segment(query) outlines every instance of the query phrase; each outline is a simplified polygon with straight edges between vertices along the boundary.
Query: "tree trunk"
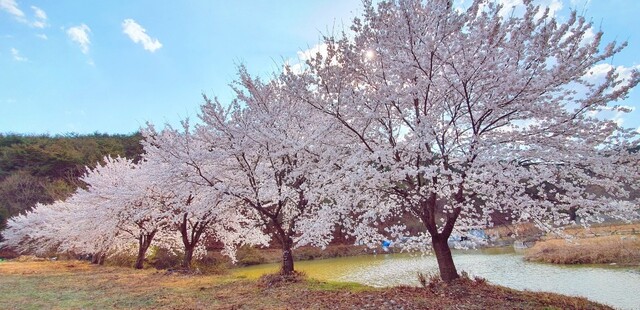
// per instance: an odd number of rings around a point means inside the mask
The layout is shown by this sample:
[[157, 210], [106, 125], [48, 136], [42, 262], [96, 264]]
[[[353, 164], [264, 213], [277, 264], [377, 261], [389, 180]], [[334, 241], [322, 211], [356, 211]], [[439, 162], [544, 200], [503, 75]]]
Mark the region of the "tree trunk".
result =
[[185, 251], [184, 252], [184, 256], [181, 267], [187, 270], [190, 270], [193, 257], [194, 251], [202, 235], [205, 231], [210, 221], [202, 221], [204, 222], [196, 221], [193, 225], [190, 232], [188, 228], [189, 221], [186, 212], [183, 216], [182, 222], [179, 227]]
[[441, 278], [444, 282], [448, 283], [454, 280], [459, 278], [454, 262], [452, 258], [452, 254], [447, 241], [448, 237], [438, 234], [440, 235], [432, 236], [432, 243], [433, 247], [437, 260]]
[[91, 260], [91, 264], [98, 264], [99, 262], [99, 258], [101, 254], [99, 253], [94, 253], [93, 255], [92, 253]]
[[97, 263], [101, 266], [104, 265], [105, 259], [106, 258], [106, 254], [102, 253], [100, 254], [99, 254]]
[[568, 211], [569, 216], [569, 220], [572, 221], [576, 221], [577, 219], [577, 207], [570, 207]]
[[143, 264], [146, 253], [146, 248], [145, 248], [142, 246], [140, 246], [139, 249], [135, 265], [134, 266], [135, 269], [143, 269]]
[[148, 249], [155, 234], [155, 231], [149, 234], [142, 235], [138, 238], [139, 242], [139, 249], [135, 265], [134, 266], [135, 269], [143, 269], [143, 263], [146, 255], [147, 249]]
[[190, 270], [191, 266], [192, 259], [195, 246], [193, 245], [186, 245], [185, 243], [185, 251], [183, 260], [182, 264], [182, 268], [187, 269], [185, 270]]
[[291, 248], [292, 242], [289, 237], [285, 237], [282, 243], [283, 256], [281, 273], [284, 275], [290, 275], [293, 273], [294, 269], [294, 264], [292, 252]]

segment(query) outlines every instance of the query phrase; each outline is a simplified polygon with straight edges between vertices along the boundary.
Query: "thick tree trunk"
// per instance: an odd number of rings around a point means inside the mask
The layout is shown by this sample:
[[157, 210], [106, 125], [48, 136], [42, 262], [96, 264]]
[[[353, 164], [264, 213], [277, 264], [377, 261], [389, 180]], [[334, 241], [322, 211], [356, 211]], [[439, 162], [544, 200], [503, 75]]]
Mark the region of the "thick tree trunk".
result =
[[448, 237], [441, 235], [432, 236], [432, 243], [433, 247], [437, 260], [439, 268], [441, 278], [444, 282], [448, 283], [454, 280], [459, 278], [452, 256], [452, 254], [447, 241]]
[[293, 273], [294, 269], [294, 264], [292, 252], [291, 248], [292, 246], [292, 241], [287, 237], [283, 238], [285, 239], [282, 243], [283, 256], [281, 273], [284, 275], [290, 275]]
[[147, 251], [155, 234], [155, 231], [149, 234], [142, 235], [138, 238], [139, 242], [139, 249], [135, 265], [134, 266], [135, 269], [143, 269], [143, 265], [146, 254]]
[[193, 245], [185, 245], [185, 250], [184, 257], [182, 263], [182, 268], [189, 270], [191, 269], [191, 263], [193, 258], [193, 254], [195, 246]]
[[194, 251], [202, 235], [206, 229], [209, 221], [200, 222], [198, 221], [193, 224], [190, 231], [188, 226], [189, 222], [187, 215], [188, 214], [184, 214], [182, 222], [180, 225], [179, 230], [180, 231], [185, 251], [184, 252], [184, 256], [181, 267], [187, 270], [190, 270], [193, 257]]
[[134, 266], [135, 269], [143, 269], [143, 264], [146, 253], [146, 249], [144, 247], [140, 246], [139, 249], [135, 265]]

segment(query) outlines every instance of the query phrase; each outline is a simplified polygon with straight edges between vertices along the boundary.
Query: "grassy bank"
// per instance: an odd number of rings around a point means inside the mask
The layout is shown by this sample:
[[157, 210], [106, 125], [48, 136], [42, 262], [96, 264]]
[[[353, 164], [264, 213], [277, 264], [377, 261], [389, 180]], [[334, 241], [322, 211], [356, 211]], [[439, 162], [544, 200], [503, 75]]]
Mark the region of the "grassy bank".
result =
[[450, 286], [435, 281], [425, 288], [402, 287], [379, 289], [348, 283], [328, 283], [309, 279], [276, 285], [262, 280], [251, 280], [231, 275], [185, 275], [153, 270], [136, 270], [119, 267], [103, 267], [77, 261], [48, 261], [26, 262], [0, 261], [0, 309], [74, 308], [95, 309], [131, 308], [142, 309], [390, 309], [423, 309], [427, 308], [450, 309], [536, 309], [549, 308], [572, 309], [611, 309], [582, 298], [569, 297], [547, 293], [522, 292], [488, 284], [481, 280], [464, 279]]
[[604, 223], [591, 226], [587, 230], [580, 226], [574, 227], [568, 227], [564, 229], [564, 234], [572, 239], [566, 239], [550, 234], [546, 235], [531, 248], [526, 250], [524, 258], [530, 261], [534, 261], [559, 264], [603, 264], [640, 265], [640, 223]]
[[526, 260], [560, 264], [605, 264], [640, 265], [640, 237], [633, 235], [610, 235], [585, 238], [579, 238], [568, 241], [563, 239], [554, 239], [537, 242], [534, 246], [526, 251], [524, 256]]

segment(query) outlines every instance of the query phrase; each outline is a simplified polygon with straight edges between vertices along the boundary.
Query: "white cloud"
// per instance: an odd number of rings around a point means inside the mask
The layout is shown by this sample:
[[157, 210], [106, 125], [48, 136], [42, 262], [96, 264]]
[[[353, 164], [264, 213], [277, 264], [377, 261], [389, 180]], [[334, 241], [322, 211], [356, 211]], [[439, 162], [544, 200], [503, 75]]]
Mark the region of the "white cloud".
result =
[[19, 7], [18, 3], [14, 0], [0, 0], [0, 10], [4, 11], [14, 16], [15, 19], [20, 22], [36, 28], [44, 28], [48, 26], [47, 21], [47, 16], [45, 11], [40, 8], [35, 6], [30, 6], [34, 13], [34, 19], [32, 22], [27, 19], [25, 14]]
[[563, 7], [563, 5], [561, 1], [559, 0], [552, 0], [548, 5], [548, 7], [550, 11], [550, 13], [549, 13], [551, 17], [554, 17], [558, 11], [559, 12]]
[[47, 16], [46, 13], [42, 9], [35, 6], [31, 6], [31, 7], [34, 11], [34, 13], [37, 19], [46, 20], [47, 20]]
[[45, 11], [40, 8], [35, 6], [31, 6], [31, 8], [34, 12], [35, 17], [35, 21], [31, 23], [31, 26], [38, 28], [44, 28], [48, 26], [47, 21], [47, 16], [45, 12]]
[[[612, 70], [618, 75], [616, 81], [622, 83], [613, 88], [613, 90], [617, 90], [631, 82], [634, 72], [640, 70], [640, 65], [633, 66], [629, 67], [620, 65], [616, 67], [610, 64], [604, 63], [593, 66], [590, 71], [584, 76], [584, 79], [589, 82], [597, 85], [603, 83], [608, 73]], [[625, 122], [625, 117], [631, 112], [635, 110], [635, 106], [624, 105], [624, 101], [619, 105], [607, 108], [597, 113], [591, 113], [591, 116], [595, 116], [601, 119], [609, 119], [615, 122], [618, 126], [622, 126]]]
[[12, 15], [17, 19], [22, 22], [25, 22], [25, 15], [23, 11], [19, 9], [18, 5], [15, 0], [0, 0], [0, 9]]
[[153, 39], [147, 34], [145, 29], [134, 20], [132, 19], [125, 19], [122, 24], [123, 33], [127, 34], [130, 39], [135, 43], [141, 43], [146, 51], [154, 52], [163, 46], [158, 39]]
[[601, 83], [605, 78], [609, 71], [614, 70], [618, 74], [617, 81], [621, 82], [622, 84], [615, 87], [614, 89], [618, 89], [631, 81], [633, 73], [640, 70], [640, 65], [630, 67], [622, 66], [622, 65], [615, 67], [610, 64], [605, 63], [601, 63], [596, 65], [589, 71], [585, 77], [589, 82], [596, 83]]
[[46, 40], [48, 39], [48, 36], [45, 34], [36, 34], [37, 37], [41, 39]]
[[593, 28], [588, 28], [585, 32], [581, 42], [581, 45], [584, 46], [584, 45], [592, 43], [595, 38], [596, 34], [594, 33]]
[[66, 32], [70, 39], [75, 42], [80, 46], [81, 50], [84, 54], [88, 54], [91, 42], [89, 38], [89, 34], [91, 31], [89, 27], [85, 24], [81, 24], [81, 25], [69, 28]]
[[319, 53], [323, 58], [327, 57], [328, 53], [327, 48], [327, 44], [323, 43], [314, 46], [306, 50], [300, 51], [297, 52], [297, 58], [295, 57], [286, 60], [285, 63], [286, 66], [289, 66], [292, 71], [297, 74], [302, 73], [305, 69], [306, 61], [314, 57]]
[[11, 48], [11, 53], [12, 55], [14, 60], [17, 61], [21, 62], [28, 61], [28, 59], [20, 54], [20, 53], [17, 49], [13, 48]]
[[297, 52], [298, 58], [302, 61], [306, 61], [314, 57], [319, 53], [322, 57], [326, 57], [328, 55], [327, 48], [328, 47], [326, 43], [322, 43], [317, 45], [316, 45], [306, 50]]

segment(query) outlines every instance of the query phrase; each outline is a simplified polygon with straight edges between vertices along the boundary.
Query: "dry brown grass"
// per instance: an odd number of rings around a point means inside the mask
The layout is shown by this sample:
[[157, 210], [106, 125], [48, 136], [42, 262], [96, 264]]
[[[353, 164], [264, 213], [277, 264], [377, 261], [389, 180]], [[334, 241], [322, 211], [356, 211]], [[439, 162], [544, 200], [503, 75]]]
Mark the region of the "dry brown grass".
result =
[[538, 242], [531, 248], [525, 252], [525, 259], [531, 261], [536, 261], [560, 264], [609, 264], [613, 263], [627, 265], [640, 265], [640, 237], [636, 235], [610, 235], [597, 237], [575, 239], [568, 241], [564, 239], [552, 239]]
[[117, 308], [136, 309], [400, 309], [540, 309], [549, 308], [572, 309], [611, 309], [582, 298], [570, 297], [548, 293], [523, 292], [488, 284], [483, 281], [463, 279], [452, 284], [436, 283], [430, 289], [409, 287], [378, 289], [347, 283], [329, 283], [312, 280], [295, 281], [276, 286], [265, 286], [254, 280], [241, 279], [230, 275], [184, 275], [152, 270], [134, 270], [129, 268], [96, 266], [85, 262], [71, 261], [6, 262], [0, 264], [0, 309], [113, 309]]
[[613, 235], [635, 235], [640, 234], [640, 223], [604, 223], [602, 224], [597, 224], [593, 225], [586, 229], [582, 226], [578, 226], [568, 227], [564, 229], [564, 233], [575, 237], [582, 238]]

